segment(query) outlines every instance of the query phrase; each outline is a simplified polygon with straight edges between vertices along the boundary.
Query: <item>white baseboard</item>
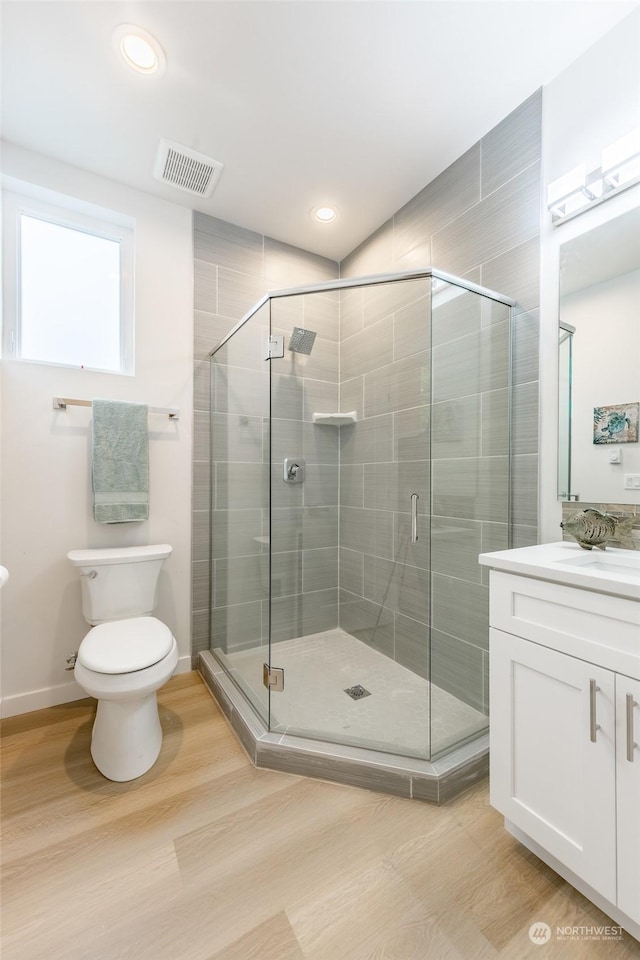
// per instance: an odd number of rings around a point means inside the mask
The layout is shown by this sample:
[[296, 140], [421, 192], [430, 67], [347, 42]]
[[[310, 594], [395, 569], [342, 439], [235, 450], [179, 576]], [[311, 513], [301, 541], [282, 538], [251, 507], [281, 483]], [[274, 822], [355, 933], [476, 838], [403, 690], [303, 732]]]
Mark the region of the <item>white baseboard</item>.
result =
[[[74, 679], [66, 683], [5, 697], [0, 700], [0, 717], [5, 718], [18, 715], [45, 708], [82, 699], [87, 697], [86, 693]], [[180, 656], [174, 675], [191, 671], [191, 655]]]

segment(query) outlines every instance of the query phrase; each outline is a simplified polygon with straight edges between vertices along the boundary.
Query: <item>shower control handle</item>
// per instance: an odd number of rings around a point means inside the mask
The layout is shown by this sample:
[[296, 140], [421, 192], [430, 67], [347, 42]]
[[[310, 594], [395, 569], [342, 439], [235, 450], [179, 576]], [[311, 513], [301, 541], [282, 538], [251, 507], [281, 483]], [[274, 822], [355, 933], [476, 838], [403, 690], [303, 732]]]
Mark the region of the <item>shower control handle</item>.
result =
[[420, 495], [414, 493], [411, 496], [411, 542], [415, 543], [419, 540], [418, 533], [418, 516], [417, 509], [418, 511], [417, 503]]
[[283, 480], [287, 483], [300, 483], [304, 481], [305, 461], [303, 458], [285, 458], [283, 462]]

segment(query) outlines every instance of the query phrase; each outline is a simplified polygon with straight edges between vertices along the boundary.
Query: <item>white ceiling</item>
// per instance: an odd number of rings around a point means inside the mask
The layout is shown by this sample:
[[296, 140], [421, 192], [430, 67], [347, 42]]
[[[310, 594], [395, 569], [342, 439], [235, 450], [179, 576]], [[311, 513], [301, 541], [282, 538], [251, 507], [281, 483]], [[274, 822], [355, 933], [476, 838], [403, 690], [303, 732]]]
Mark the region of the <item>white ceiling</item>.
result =
[[[2, 4], [2, 118], [4, 139], [337, 260], [344, 256], [536, 89], [548, 82], [639, 4], [635, 2], [594, 2], [546, 0], [370, 2], [366, 0], [191, 2], [38, 2], [6, 0]], [[160, 137], [172, 139], [223, 162], [226, 166], [213, 198], [203, 201], [153, 180], [152, 169]], [[134, 23], [154, 33], [167, 54], [167, 71], [161, 78], [142, 76], [128, 69], [111, 44], [112, 30], [123, 22]], [[308, 213], [314, 205], [337, 205], [340, 216], [332, 226], [315, 224]]]

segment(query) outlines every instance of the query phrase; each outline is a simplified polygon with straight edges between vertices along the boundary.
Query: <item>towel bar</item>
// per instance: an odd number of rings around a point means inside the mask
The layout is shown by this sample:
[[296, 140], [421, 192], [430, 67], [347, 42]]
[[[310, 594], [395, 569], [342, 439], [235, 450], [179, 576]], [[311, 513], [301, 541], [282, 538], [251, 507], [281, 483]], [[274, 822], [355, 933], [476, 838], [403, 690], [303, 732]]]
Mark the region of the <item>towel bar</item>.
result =
[[[83, 406], [91, 407], [92, 401], [53, 396], [53, 410], [62, 410], [66, 409], [68, 405]], [[165, 415], [171, 420], [180, 420], [180, 410], [172, 408], [149, 407], [149, 413]]]

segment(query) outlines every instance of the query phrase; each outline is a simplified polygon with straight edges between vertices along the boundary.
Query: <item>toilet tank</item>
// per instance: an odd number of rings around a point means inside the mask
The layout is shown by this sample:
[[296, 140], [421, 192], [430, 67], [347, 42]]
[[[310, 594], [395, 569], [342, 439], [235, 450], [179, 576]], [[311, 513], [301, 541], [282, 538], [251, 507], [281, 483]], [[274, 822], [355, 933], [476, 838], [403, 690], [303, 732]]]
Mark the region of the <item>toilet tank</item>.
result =
[[67, 554], [68, 558], [80, 571], [83, 615], [88, 622], [93, 625], [105, 622], [133, 617], [150, 615], [156, 606], [160, 571], [164, 560], [170, 556], [173, 548], [165, 543], [160, 545], [114, 548], [72, 550]]

